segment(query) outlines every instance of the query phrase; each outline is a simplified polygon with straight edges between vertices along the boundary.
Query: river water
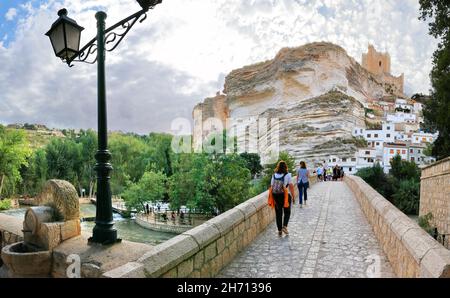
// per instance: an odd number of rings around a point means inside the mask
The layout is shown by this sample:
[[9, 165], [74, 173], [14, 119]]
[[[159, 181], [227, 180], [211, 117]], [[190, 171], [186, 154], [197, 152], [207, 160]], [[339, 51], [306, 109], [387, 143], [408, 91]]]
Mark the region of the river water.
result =
[[[149, 244], [156, 245], [172, 238], [177, 234], [155, 231], [154, 231], [143, 228], [135, 223], [134, 219], [124, 218], [115, 212], [113, 215], [115, 223], [114, 226], [118, 233], [118, 237], [124, 240]], [[92, 204], [80, 204], [80, 218], [91, 218], [95, 217], [96, 210], [96, 206]], [[1, 212], [16, 217], [24, 218], [27, 207], [12, 209], [5, 211]], [[81, 224], [81, 228], [83, 232], [91, 233], [96, 222], [90, 221], [83, 221]]]

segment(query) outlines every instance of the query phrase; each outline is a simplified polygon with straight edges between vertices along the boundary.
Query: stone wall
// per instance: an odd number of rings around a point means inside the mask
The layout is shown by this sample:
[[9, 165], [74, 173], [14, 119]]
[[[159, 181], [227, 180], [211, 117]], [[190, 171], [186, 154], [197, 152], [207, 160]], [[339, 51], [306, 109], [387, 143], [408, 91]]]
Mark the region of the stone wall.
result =
[[23, 220], [12, 216], [0, 213], [0, 268], [2, 264], [1, 255], [1, 250], [4, 246], [24, 240], [23, 239], [23, 234], [21, 230], [23, 225]]
[[450, 277], [450, 251], [446, 249], [439, 243], [435, 240], [412, 220], [393, 205], [360, 178], [355, 176], [345, 176], [345, 182], [352, 190], [359, 203], [379, 242], [387, 256], [395, 272], [398, 277]]
[[[156, 277], [181, 278], [185, 277], [200, 278], [214, 277], [240, 252], [246, 248], [275, 218], [275, 212], [267, 205], [268, 191], [257, 196], [218, 216], [153, 248], [135, 262], [130, 262], [103, 274], [103, 277], [113, 278], [136, 277]], [[315, 183], [317, 179], [311, 178], [311, 184]]]
[[420, 199], [420, 217], [432, 212], [433, 218], [430, 225], [437, 228], [439, 234], [446, 235], [444, 245], [448, 248], [450, 248], [450, 240], [449, 242], [450, 234], [450, 157], [449, 157], [422, 169]]
[[162, 223], [153, 223], [140, 218], [138, 214], [135, 218], [135, 222], [140, 226], [147, 229], [157, 231], [172, 233], [180, 234], [189, 230], [193, 228], [192, 226], [188, 225], [177, 225]]

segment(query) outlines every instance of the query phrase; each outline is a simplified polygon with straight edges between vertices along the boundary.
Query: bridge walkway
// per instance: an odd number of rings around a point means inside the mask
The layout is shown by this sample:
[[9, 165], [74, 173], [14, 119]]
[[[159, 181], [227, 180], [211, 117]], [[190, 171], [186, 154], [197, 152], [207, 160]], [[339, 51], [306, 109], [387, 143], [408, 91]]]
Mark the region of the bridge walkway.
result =
[[279, 237], [275, 222], [269, 225], [265, 231], [245, 250], [238, 255], [232, 262], [219, 273], [218, 277], [291, 278], [301, 277], [305, 278], [320, 277], [328, 278], [347, 277], [395, 277], [392, 269], [358, 203], [352, 192], [344, 182], [320, 182], [312, 186], [308, 191], [307, 207], [299, 208], [297, 197], [296, 205], [292, 207], [288, 236]]

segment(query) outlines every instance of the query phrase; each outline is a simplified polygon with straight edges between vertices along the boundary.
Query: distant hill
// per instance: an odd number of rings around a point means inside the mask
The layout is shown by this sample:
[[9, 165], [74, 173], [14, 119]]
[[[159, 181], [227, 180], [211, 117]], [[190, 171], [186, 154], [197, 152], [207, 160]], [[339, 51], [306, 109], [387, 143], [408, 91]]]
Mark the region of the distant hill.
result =
[[54, 129], [48, 129], [45, 125], [39, 124], [30, 124], [26, 123], [24, 124], [10, 124], [5, 127], [8, 129], [16, 129], [23, 130], [26, 132], [30, 146], [33, 150], [44, 147], [50, 142], [52, 138], [65, 138], [64, 130]]

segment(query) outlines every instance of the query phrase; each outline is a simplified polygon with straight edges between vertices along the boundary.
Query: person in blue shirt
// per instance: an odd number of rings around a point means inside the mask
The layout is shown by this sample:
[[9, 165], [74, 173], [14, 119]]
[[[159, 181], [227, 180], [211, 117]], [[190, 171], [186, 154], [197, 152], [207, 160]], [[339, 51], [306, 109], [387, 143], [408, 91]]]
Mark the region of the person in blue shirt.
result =
[[319, 181], [322, 181], [323, 169], [321, 166], [319, 166], [316, 171], [317, 173], [317, 177]]
[[299, 191], [299, 198], [300, 208], [304, 207], [303, 206], [303, 194], [305, 199], [305, 204], [306, 206], [307, 196], [307, 189], [309, 186], [309, 171], [306, 166], [306, 162], [302, 161], [300, 163], [300, 168], [297, 172], [297, 184]]

